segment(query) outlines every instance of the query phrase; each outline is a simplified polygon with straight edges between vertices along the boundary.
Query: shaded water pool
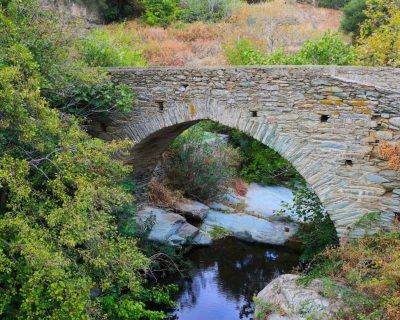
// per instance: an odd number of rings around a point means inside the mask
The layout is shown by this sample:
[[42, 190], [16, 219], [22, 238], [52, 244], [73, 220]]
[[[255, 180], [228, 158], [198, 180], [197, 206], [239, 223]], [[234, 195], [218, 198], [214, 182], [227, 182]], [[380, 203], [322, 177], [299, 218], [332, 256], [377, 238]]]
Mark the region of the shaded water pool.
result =
[[180, 290], [176, 297], [177, 309], [173, 311], [168, 319], [173, 320], [225, 320], [252, 319], [254, 309], [253, 296], [263, 289], [270, 280], [279, 274], [290, 272], [298, 263], [299, 257], [297, 253], [284, 248], [255, 244], [246, 243], [233, 238], [226, 238], [214, 242], [211, 247], [195, 248], [187, 255], [192, 264], [191, 277], [186, 278], [176, 275], [167, 282], [179, 284]]

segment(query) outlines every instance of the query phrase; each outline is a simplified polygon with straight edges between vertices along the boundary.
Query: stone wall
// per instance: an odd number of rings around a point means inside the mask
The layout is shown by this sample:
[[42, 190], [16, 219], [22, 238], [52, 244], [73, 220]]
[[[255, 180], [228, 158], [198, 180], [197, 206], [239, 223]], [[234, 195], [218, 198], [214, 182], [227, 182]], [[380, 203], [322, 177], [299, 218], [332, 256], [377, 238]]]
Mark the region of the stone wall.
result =
[[361, 232], [353, 224], [369, 212], [382, 212], [381, 224], [390, 227], [399, 211], [400, 195], [400, 173], [388, 168], [387, 163], [378, 157], [378, 146], [381, 141], [400, 142], [400, 70], [384, 68], [288, 66], [284, 67], [254, 67], [189, 69], [181, 68], [115, 69], [110, 70], [115, 81], [127, 83], [134, 89], [138, 96], [133, 112], [128, 115], [114, 115], [111, 122], [99, 126], [98, 134], [107, 139], [128, 138], [136, 142], [131, 157], [125, 160], [135, 166], [137, 180], [146, 183], [162, 153], [173, 139], [184, 130], [202, 119], [208, 119], [239, 129], [274, 149], [293, 164], [315, 191], [331, 216], [340, 236], [358, 236]]

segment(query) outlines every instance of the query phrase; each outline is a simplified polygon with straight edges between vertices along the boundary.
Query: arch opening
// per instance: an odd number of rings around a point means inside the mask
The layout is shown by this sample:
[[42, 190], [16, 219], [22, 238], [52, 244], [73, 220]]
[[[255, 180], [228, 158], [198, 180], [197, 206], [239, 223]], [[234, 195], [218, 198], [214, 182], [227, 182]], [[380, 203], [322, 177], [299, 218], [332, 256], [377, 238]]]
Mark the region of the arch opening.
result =
[[[136, 168], [146, 168], [146, 174], [137, 175], [141, 180], [144, 187], [150, 186], [150, 197], [144, 198], [157, 206], [174, 210], [181, 210], [182, 197], [211, 206], [219, 206], [231, 211], [240, 210], [244, 214], [270, 221], [293, 222], [293, 224], [279, 225], [286, 236], [286, 241], [297, 232], [299, 222], [314, 221], [312, 217], [314, 213], [319, 214], [319, 224], [327, 223], [326, 233], [332, 233], [331, 243], [336, 243], [337, 237], [333, 224], [320, 201], [302, 176], [292, 165], [277, 152], [245, 133], [233, 128], [210, 121], [196, 120], [165, 128], [150, 135], [136, 148], [136, 154], [140, 152], [141, 157], [134, 158]], [[312, 228], [302, 228], [312, 235]], [[148, 190], [143, 188], [141, 192], [147, 194]], [[285, 206], [280, 205], [282, 201], [287, 202]], [[293, 196], [293, 189], [297, 190]], [[233, 202], [227, 199], [234, 198]], [[255, 239], [250, 237], [251, 242]]]

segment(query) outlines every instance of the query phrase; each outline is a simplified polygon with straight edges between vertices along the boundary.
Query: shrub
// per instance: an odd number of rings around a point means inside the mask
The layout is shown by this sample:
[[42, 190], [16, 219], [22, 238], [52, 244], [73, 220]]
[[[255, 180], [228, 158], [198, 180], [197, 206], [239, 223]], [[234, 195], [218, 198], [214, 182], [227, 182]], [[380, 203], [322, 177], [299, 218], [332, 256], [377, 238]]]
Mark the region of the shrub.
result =
[[345, 304], [335, 315], [334, 319], [348, 319], [363, 320], [368, 319], [391, 320], [400, 318], [400, 288], [398, 269], [400, 262], [400, 233], [395, 232], [391, 233], [383, 233], [365, 237], [345, 243], [338, 247], [328, 249], [318, 256], [305, 275], [303, 281], [308, 282], [314, 278], [326, 278], [335, 283], [339, 283], [333, 291]]
[[366, 18], [366, 14], [363, 12], [366, 8], [366, 0], [351, 0], [343, 9], [343, 14], [341, 22], [341, 28], [348, 33], [352, 33], [353, 37], [358, 37], [360, 31], [360, 27]]
[[148, 197], [151, 203], [159, 207], [175, 208], [177, 203], [185, 200], [179, 192], [175, 190], [171, 190], [167, 187], [159, 180], [154, 180], [149, 184], [148, 191]]
[[379, 145], [379, 153], [380, 155], [383, 159], [388, 161], [388, 163], [389, 167], [395, 170], [399, 170], [400, 172], [400, 143], [395, 143], [381, 142]]
[[297, 181], [302, 179], [293, 166], [285, 159], [272, 149], [266, 146], [260, 142], [234, 129], [231, 133], [231, 143], [240, 150], [242, 162], [241, 161], [240, 176], [248, 182], [256, 182], [264, 184], [275, 184], [292, 182]]
[[267, 64], [267, 60], [265, 54], [255, 48], [251, 42], [247, 40], [240, 39], [231, 46], [226, 46], [225, 51], [229, 64], [234, 65], [260, 65]]
[[[216, 123], [211, 121], [203, 121], [198, 125], [202, 130], [225, 134], [229, 134], [229, 144], [240, 153], [240, 165], [239, 172], [242, 178], [249, 182], [256, 182], [264, 184], [272, 184], [287, 183], [292, 184], [297, 181], [302, 181], [301, 177], [293, 166], [275, 151], [260, 142], [240, 131]], [[246, 186], [242, 185], [241, 180], [234, 180], [234, 189], [238, 189], [240, 195], [240, 189], [245, 193]]]
[[225, 193], [228, 186], [235, 174], [238, 161], [238, 153], [232, 148], [226, 145], [212, 134], [211, 140], [216, 140], [210, 142], [209, 137], [210, 133], [206, 133], [200, 128], [195, 126], [182, 134], [175, 140], [167, 154], [164, 164], [165, 171], [170, 185], [174, 188], [180, 190], [186, 196], [205, 201], [215, 200], [220, 196]]
[[131, 145], [127, 142], [107, 142], [91, 137], [80, 127], [81, 119], [54, 108], [42, 94], [45, 89], [63, 95], [66, 87], [70, 88], [79, 83], [89, 86], [99, 79], [105, 79], [96, 68], [89, 68], [71, 52], [72, 45], [65, 25], [58, 26], [53, 15], [42, 10], [38, 0], [10, 0], [0, 11], [0, 225], [0, 319], [160, 319], [165, 315], [156, 309], [169, 299], [157, 289], [144, 287], [144, 275], [152, 263], [138, 247], [136, 239], [122, 232], [119, 224], [122, 215], [134, 215], [129, 209], [132, 205], [132, 182], [128, 180], [132, 170], [115, 157], [116, 152], [125, 152]]
[[354, 63], [356, 58], [354, 48], [344, 43], [338, 33], [326, 32], [321, 38], [306, 41], [298, 52], [293, 54], [286, 54], [282, 50], [278, 50], [271, 54], [266, 54], [258, 50], [248, 40], [239, 40], [232, 46], [228, 46], [225, 50], [229, 63], [233, 65], [299, 65], [303, 64], [324, 65], [350, 65]]
[[293, 205], [284, 204], [284, 209], [282, 211], [294, 212], [303, 220], [297, 235], [303, 244], [303, 252], [300, 258], [302, 262], [309, 262], [318, 254], [328, 247], [339, 244], [335, 227], [328, 214], [322, 205], [317, 195], [312, 190], [305, 186], [302, 186], [297, 189], [294, 194]]
[[350, 0], [317, 0], [317, 5], [321, 7], [323, 7], [337, 9], [341, 8], [347, 4]]
[[172, 22], [178, 19], [181, 13], [181, 9], [179, 5], [179, 0], [142, 0], [144, 11], [143, 20], [148, 24], [153, 26], [156, 25], [162, 26], [164, 27], [168, 25]]
[[364, 65], [379, 66], [387, 66], [400, 67], [400, 8], [397, 0], [367, 0], [367, 8], [365, 12], [367, 18], [362, 25], [360, 31], [360, 36], [358, 40], [357, 55], [359, 59], [359, 63]]
[[297, 60], [305, 64], [326, 65], [352, 65], [355, 61], [355, 52], [353, 47], [348, 45], [343, 41], [338, 33], [330, 32], [326, 32], [322, 37], [314, 40], [306, 41], [300, 51], [296, 55], [298, 59]]
[[87, 64], [91, 66], [112, 67], [145, 66], [146, 62], [142, 56], [142, 49], [136, 48], [134, 35], [126, 33], [124, 29], [124, 24], [119, 27], [110, 30], [103, 28], [95, 29], [82, 41], [80, 48], [83, 58]]
[[187, 22], [200, 21], [216, 21], [227, 18], [231, 15], [234, 8], [237, 7], [240, 2], [239, 0], [182, 0], [181, 4], [183, 8], [182, 19]]

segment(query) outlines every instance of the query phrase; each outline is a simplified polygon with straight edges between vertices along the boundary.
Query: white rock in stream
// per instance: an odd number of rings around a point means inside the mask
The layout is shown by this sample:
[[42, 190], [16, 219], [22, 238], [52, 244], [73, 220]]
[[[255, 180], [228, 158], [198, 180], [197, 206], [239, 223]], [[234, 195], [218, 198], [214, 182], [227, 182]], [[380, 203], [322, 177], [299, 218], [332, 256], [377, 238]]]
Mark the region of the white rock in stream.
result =
[[[269, 218], [275, 216], [276, 216], [278, 210], [282, 209], [282, 204], [285, 203], [292, 205], [294, 196], [292, 190], [288, 188], [280, 186], [266, 186], [256, 183], [250, 183], [246, 194], [244, 197], [238, 196], [233, 193], [226, 194], [223, 199], [229, 204], [236, 206], [242, 202], [244, 213], [249, 212], [255, 213], [261, 217]], [[285, 211], [284, 215], [281, 217], [289, 217], [296, 222], [302, 220], [294, 213]], [[221, 210], [216, 207], [223, 204], [213, 204], [213, 209], [224, 211], [229, 211], [227, 210]]]
[[324, 290], [322, 281], [317, 279], [312, 281], [307, 287], [297, 284], [298, 275], [288, 274], [284, 274], [271, 281], [261, 292], [259, 292], [256, 299], [255, 319], [260, 320], [268, 319], [269, 320], [301, 320], [314, 319], [325, 320], [332, 319], [333, 313], [342, 307], [342, 302], [338, 299], [331, 300], [321, 295]]
[[282, 208], [282, 203], [284, 202], [289, 204], [293, 204], [293, 191], [285, 187], [279, 186], [265, 186], [255, 183], [250, 183], [247, 193], [245, 197], [246, 210], [256, 212], [264, 216], [265, 217], [269, 217], [274, 215], [276, 211]]
[[176, 246], [180, 246], [190, 242], [195, 245], [207, 245], [211, 244], [212, 240], [208, 235], [203, 233], [197, 228], [186, 222], [185, 218], [184, 218], [178, 214], [170, 212], [154, 207], [147, 206], [137, 212], [136, 220], [139, 227], [144, 228], [151, 228], [148, 237], [149, 240], [155, 241], [163, 243], [168, 243]]
[[191, 218], [199, 220], [204, 220], [204, 219], [207, 215], [209, 208], [209, 207], [197, 201], [186, 199], [181, 200], [183, 201], [178, 201], [175, 205], [174, 209], [179, 212], [183, 215], [189, 218]]
[[219, 212], [221, 211], [210, 210], [201, 228], [203, 230], [212, 234], [212, 230], [216, 227], [222, 228], [235, 237], [246, 241], [263, 243], [267, 244], [282, 245], [289, 239], [294, 236], [298, 229], [298, 225], [296, 223], [272, 222], [247, 214], [227, 213]]

